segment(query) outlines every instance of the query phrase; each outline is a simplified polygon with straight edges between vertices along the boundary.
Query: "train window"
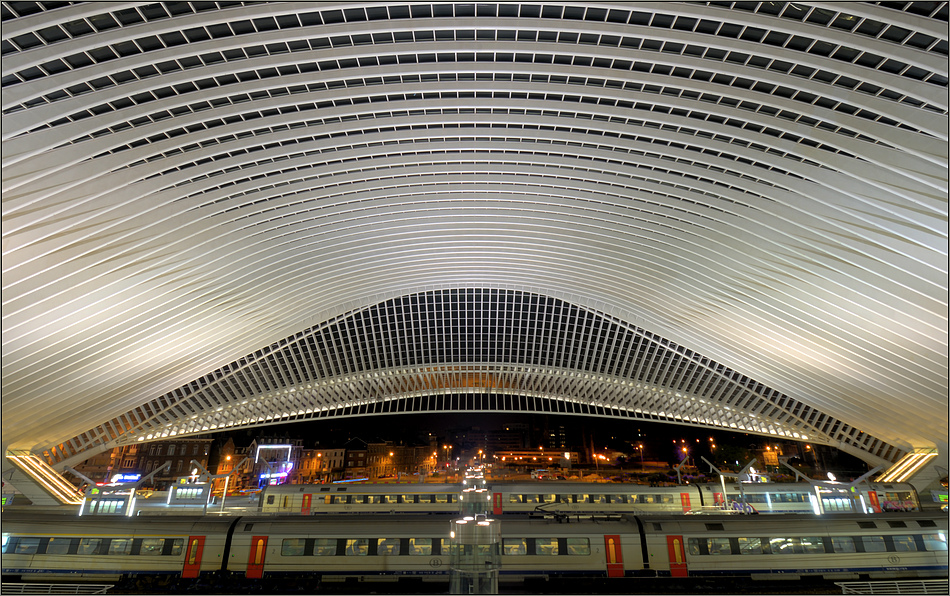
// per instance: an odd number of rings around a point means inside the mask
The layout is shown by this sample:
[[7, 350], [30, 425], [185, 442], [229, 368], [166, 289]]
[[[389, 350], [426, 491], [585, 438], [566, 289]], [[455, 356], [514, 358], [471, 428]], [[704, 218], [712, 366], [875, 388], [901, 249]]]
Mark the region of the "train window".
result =
[[191, 538], [189, 544], [188, 553], [186, 559], [188, 565], [193, 565], [197, 563], [198, 553], [200, 542], [198, 538]]
[[503, 555], [527, 555], [527, 540], [524, 538], [503, 538]]
[[20, 537], [16, 544], [15, 554], [36, 554], [40, 542], [40, 538], [26, 537]]
[[337, 539], [329, 538], [319, 538], [314, 540], [313, 556], [335, 556], [337, 552]]
[[898, 552], [913, 552], [918, 550], [916, 542], [913, 536], [909, 535], [894, 535], [892, 538], [894, 546], [894, 550]]
[[365, 504], [378, 504], [382, 502], [382, 498], [381, 495], [365, 495]]
[[572, 497], [571, 495], [559, 494], [561, 495], [557, 495], [557, 502], [562, 503], [569, 504], [567, 503], [572, 503]]
[[415, 497], [416, 499], [416, 495], [401, 495], [401, 502], [404, 503], [411, 504], [416, 502]]
[[524, 497], [524, 503], [535, 504], [540, 503], [539, 495], [535, 494], [525, 494]]
[[165, 548], [169, 550], [163, 552], [163, 554], [168, 554], [174, 556], [181, 555], [184, 545], [184, 541], [183, 537], [178, 539], [170, 540], [166, 540], [165, 544]]
[[300, 538], [294, 538], [290, 539], [283, 539], [281, 547], [281, 556], [303, 556], [305, 553], [306, 543], [306, 539]]
[[396, 538], [379, 538], [377, 541], [377, 555], [400, 555], [400, 539]]
[[936, 522], [932, 520], [918, 520], [917, 522], [918, 526], [923, 527], [936, 527]]
[[927, 551], [948, 551], [947, 538], [944, 533], [938, 533], [936, 534], [927, 534], [923, 535], [923, 542]]
[[591, 495], [590, 499], [591, 498], [590, 502], [596, 504], [606, 504], [606, 496], [604, 495]]
[[335, 504], [345, 504], [347, 503], [348, 495], [333, 495], [332, 498], [332, 503]]
[[820, 537], [802, 537], [800, 540], [802, 549], [805, 554], [814, 554], [825, 553], [825, 548], [823, 539]]
[[884, 552], [887, 550], [885, 541], [883, 536], [864, 536], [861, 538], [864, 546], [864, 552]]
[[535, 550], [534, 554], [539, 555], [558, 555], [558, 538], [535, 538]]
[[92, 555], [99, 554], [99, 550], [101, 542], [101, 539], [97, 538], [81, 538], [77, 551], [77, 554], [82, 555]]
[[770, 549], [773, 554], [800, 554], [803, 552], [799, 538], [770, 538]]
[[396, 495], [382, 495], [382, 503], [391, 504], [397, 504], [398, 502], [398, 496]]
[[698, 556], [702, 554], [701, 539], [697, 538], [688, 538], [687, 545], [688, 553], [693, 556]]
[[890, 520], [887, 522], [889, 527], [894, 528], [906, 528], [907, 526], [905, 522], [903, 521], [892, 521]]
[[275, 502], [275, 497], [274, 495], [270, 495], [267, 497], [266, 504], [269, 505], [273, 505]]
[[427, 556], [432, 554], [432, 539], [428, 538], [409, 538], [409, 555], [420, 555]]
[[149, 556], [158, 555], [158, 556], [162, 555], [164, 547], [164, 539], [160, 538], [143, 538], [140, 548], [140, 554]]
[[364, 556], [368, 554], [368, 539], [363, 538], [359, 539], [346, 539], [345, 554], [347, 556]]
[[835, 553], [852, 553], [856, 552], [856, 549], [853, 538], [848, 536], [836, 536], [831, 538], [833, 547]]
[[729, 538], [707, 538], [707, 544], [709, 555], [731, 555], [732, 552]]
[[567, 554], [572, 555], [580, 555], [585, 556], [591, 554], [590, 541], [588, 538], [566, 538], [566, 546]]
[[673, 495], [665, 494], [663, 495], [657, 495], [658, 501], [665, 504], [672, 504], [675, 500]]
[[131, 551], [132, 539], [123, 539], [115, 538], [110, 541], [108, 552], [109, 555], [128, 555]]
[[634, 504], [638, 503], [639, 495], [627, 495], [626, 498], [626, 502], [629, 504]]
[[522, 495], [513, 494], [509, 494], [509, 503], [519, 503], [523, 502], [522, 497]]
[[57, 555], [68, 554], [72, 539], [59, 537], [60, 538], [50, 538], [49, 542], [46, 549], [46, 554]]
[[557, 498], [557, 495], [553, 494], [542, 494], [544, 495], [540, 495], [542, 502], [547, 503], [552, 503], [556, 502]]
[[762, 538], [753, 538], [739, 537], [738, 539], [739, 551], [740, 555], [758, 555], [763, 553], [762, 546]]
[[436, 493], [434, 502], [440, 504], [448, 503], [448, 495], [442, 494], [437, 494]]

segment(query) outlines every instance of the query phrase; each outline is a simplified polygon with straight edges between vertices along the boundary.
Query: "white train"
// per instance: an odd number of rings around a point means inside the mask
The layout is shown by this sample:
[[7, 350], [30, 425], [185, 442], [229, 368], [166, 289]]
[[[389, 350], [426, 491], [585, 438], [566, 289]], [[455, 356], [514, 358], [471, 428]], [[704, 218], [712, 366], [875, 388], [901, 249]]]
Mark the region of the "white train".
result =
[[[907, 513], [872, 516], [847, 514], [835, 516], [794, 515], [756, 516], [615, 515], [566, 523], [520, 515], [498, 517], [501, 541], [476, 549], [499, 561], [501, 581], [565, 576], [599, 578], [727, 576], [758, 579], [808, 577], [831, 579], [946, 578], [948, 570], [948, 520], [944, 514]], [[2, 573], [6, 582], [18, 577], [36, 580], [114, 580], [123, 576], [164, 574], [189, 578], [222, 571], [248, 578], [300, 575], [319, 580], [422, 578], [447, 582], [453, 554], [450, 536], [450, 518], [430, 515], [362, 515], [310, 517], [70, 517], [19, 512], [2, 520]]]
[[[806, 513], [908, 511], [920, 510], [915, 488], [907, 484], [864, 484], [854, 494], [830, 484], [818, 489], [805, 483], [725, 483], [725, 494], [721, 484], [708, 484], [656, 487], [637, 484], [614, 484], [554, 482], [528, 482], [524, 483], [492, 483], [488, 489], [492, 515], [519, 512], [579, 513], [694, 513], [724, 508], [752, 513]], [[282, 485], [266, 487], [259, 497], [260, 512], [308, 515], [326, 513], [458, 513], [463, 504], [458, 501], [465, 486], [458, 484], [321, 484], [317, 485]]]

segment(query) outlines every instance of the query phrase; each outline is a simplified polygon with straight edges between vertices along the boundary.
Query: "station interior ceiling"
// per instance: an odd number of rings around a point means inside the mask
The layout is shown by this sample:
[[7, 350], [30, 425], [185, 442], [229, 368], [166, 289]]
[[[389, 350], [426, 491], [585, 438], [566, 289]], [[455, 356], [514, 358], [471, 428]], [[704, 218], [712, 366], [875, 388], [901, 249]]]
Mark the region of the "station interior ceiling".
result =
[[937, 447], [946, 461], [948, 426], [948, 7], [946, 2], [221, 2], [155, 3], [2, 2], [2, 447], [35, 452], [60, 465], [119, 444], [278, 422], [402, 411], [542, 411], [653, 420], [832, 444], [877, 463], [890, 463], [916, 447]]

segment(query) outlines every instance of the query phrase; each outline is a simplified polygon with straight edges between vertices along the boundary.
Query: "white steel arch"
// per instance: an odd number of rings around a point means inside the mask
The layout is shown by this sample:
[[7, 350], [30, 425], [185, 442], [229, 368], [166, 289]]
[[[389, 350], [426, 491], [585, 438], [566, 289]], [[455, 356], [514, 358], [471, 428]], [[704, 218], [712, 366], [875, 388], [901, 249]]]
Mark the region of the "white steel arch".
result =
[[[543, 2], [273, 2], [89, 3], [3, 2], [3, 446], [47, 452], [56, 462], [149, 436], [304, 417], [434, 409], [513, 409], [647, 417], [785, 436], [804, 436], [879, 460], [892, 460], [915, 445], [947, 445], [947, 244], [948, 76], [947, 3]], [[473, 361], [467, 352], [429, 362], [350, 364], [302, 379], [272, 371], [265, 388], [218, 386], [222, 367], [248, 369], [259, 351], [306, 367], [321, 354], [277, 356], [314, 330], [338, 326], [362, 330], [345, 344], [354, 355], [374, 332], [359, 314], [460, 289], [467, 296], [538, 296], [553, 306], [537, 333], [559, 326], [565, 310], [651, 338], [669, 366], [688, 352], [713, 364], [703, 375], [684, 365], [663, 378], [639, 377], [638, 367], [591, 376], [596, 361], [521, 364], [506, 357]], [[652, 356], [612, 345], [592, 325], [582, 336], [603, 346], [600, 361], [620, 356], [644, 366]], [[570, 353], [574, 343], [553, 335], [526, 354]], [[445, 314], [438, 326], [446, 334], [462, 333], [462, 323]], [[517, 337], [486, 330], [482, 341], [498, 347]], [[397, 336], [408, 345], [419, 343], [421, 330], [409, 324]], [[673, 401], [651, 402], [654, 389]]]

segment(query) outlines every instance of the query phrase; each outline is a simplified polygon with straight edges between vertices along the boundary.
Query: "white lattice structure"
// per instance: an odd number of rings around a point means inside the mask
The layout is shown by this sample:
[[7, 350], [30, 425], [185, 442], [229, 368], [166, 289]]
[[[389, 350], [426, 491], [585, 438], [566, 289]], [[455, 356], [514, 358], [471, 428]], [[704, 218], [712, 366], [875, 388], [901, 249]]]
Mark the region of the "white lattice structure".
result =
[[238, 2], [3, 2], [3, 447], [32, 450], [62, 464], [108, 446], [176, 434], [316, 417], [382, 414], [389, 411], [547, 411], [650, 419], [798, 438], [839, 446], [875, 462], [892, 461], [915, 446], [947, 446], [948, 11], [947, 2], [524, 2], [520, 3]]

